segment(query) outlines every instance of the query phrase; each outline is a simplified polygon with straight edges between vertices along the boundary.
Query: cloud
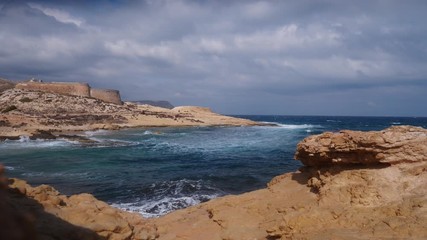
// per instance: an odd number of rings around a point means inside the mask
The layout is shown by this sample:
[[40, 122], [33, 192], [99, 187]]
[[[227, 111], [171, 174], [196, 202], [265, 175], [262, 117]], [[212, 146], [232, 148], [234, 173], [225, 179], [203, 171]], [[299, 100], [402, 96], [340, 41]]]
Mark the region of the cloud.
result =
[[[188, 0], [132, 1], [67, 1], [35, 0], [30, 3], [16, 1], [4, 2], [0, 9], [0, 76], [15, 79], [27, 79], [35, 76], [46, 80], [59, 81], [84, 81], [96, 86], [120, 89], [125, 99], [167, 99], [178, 105], [207, 105], [218, 111], [226, 113], [321, 114], [353, 114], [427, 115], [427, 110], [421, 105], [427, 98], [422, 92], [427, 90], [427, 26], [423, 23], [427, 5], [422, 1], [413, 1], [409, 4], [398, 1], [360, 1], [351, 4], [338, 1], [203, 1]], [[401, 101], [396, 101], [393, 94], [401, 95]], [[369, 112], [374, 108], [369, 103], [375, 103], [375, 112]]]
[[43, 7], [42, 5], [35, 3], [28, 3], [28, 5], [32, 8], [37, 9], [41, 11], [48, 16], [54, 17], [59, 22], [68, 24], [70, 23], [75, 25], [79, 27], [84, 23], [84, 20], [82, 19], [71, 16], [69, 13], [58, 9], [52, 8]]

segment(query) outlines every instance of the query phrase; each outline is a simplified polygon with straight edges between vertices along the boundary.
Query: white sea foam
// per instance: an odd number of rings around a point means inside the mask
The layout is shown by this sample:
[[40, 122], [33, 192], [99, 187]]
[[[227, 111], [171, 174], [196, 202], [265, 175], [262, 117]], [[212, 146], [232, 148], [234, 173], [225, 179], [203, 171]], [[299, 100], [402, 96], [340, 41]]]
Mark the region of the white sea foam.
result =
[[222, 191], [211, 186], [207, 183], [200, 180], [196, 180], [180, 179], [182, 180], [166, 181], [152, 184], [144, 190], [149, 193], [149, 199], [136, 199], [131, 202], [122, 202], [114, 203], [111, 205], [126, 211], [135, 212], [142, 214], [145, 217], [149, 218], [161, 216], [173, 211], [195, 205], [223, 195]]
[[119, 208], [125, 211], [141, 213], [140, 214], [145, 217], [148, 218], [158, 217], [164, 215], [173, 211], [189, 207], [200, 203], [208, 200], [213, 199], [219, 196], [219, 194], [206, 195], [200, 194], [194, 194], [196, 195], [177, 197], [164, 197], [160, 199], [154, 200], [150, 200], [138, 202], [130, 203], [113, 203], [112, 206]]
[[21, 142], [29, 142], [30, 140], [29, 136], [20, 136], [18, 141]]
[[401, 122], [391, 122], [392, 125], [401, 125]]
[[19, 140], [15, 141], [16, 140], [7, 140], [2, 143], [4, 144], [0, 144], [0, 148], [9, 149], [17, 149], [40, 148], [44, 148], [63, 147], [78, 144], [80, 144], [75, 142], [66, 140], [67, 139], [46, 140], [42, 139], [30, 140], [28, 136], [21, 136]]
[[152, 135], [162, 135], [165, 133], [158, 131], [145, 130], [144, 132], [141, 132], [133, 134], [131, 135], [137, 136]]
[[93, 137], [90, 137], [89, 139], [97, 142], [96, 144], [89, 146], [92, 147], [97, 148], [110, 147], [114, 147], [133, 146], [138, 145], [141, 143], [137, 141], [131, 141], [116, 139], [105, 139]]
[[87, 172], [71, 173], [73, 172], [56, 172], [52, 173], [44, 172], [27, 172], [22, 174], [22, 175], [28, 177], [42, 177], [40, 176], [47, 177], [83, 177], [89, 175], [89, 173]]
[[86, 131], [84, 132], [86, 136], [91, 136], [102, 135], [106, 135], [110, 133], [110, 131], [106, 130], [97, 130], [93, 131]]
[[274, 122], [263, 122], [269, 124], [274, 124], [281, 128], [293, 130], [294, 129], [301, 129], [318, 128], [322, 128], [324, 127], [320, 125], [304, 124], [285, 124]]
[[325, 121], [327, 122], [342, 122], [339, 120], [332, 120], [328, 119], [328, 120]]
[[16, 169], [15, 168], [11, 166], [5, 166], [5, 169], [8, 170], [12, 171]]

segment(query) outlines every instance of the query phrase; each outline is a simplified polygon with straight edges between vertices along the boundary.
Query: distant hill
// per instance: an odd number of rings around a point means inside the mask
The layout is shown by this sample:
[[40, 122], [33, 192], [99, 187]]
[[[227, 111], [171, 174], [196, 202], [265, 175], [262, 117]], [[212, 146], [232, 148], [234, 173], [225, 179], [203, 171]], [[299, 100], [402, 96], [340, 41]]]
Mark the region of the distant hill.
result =
[[16, 84], [15, 82], [8, 80], [0, 78], [0, 92], [2, 92], [8, 89], [14, 88]]
[[143, 100], [139, 101], [131, 101], [138, 104], [145, 104], [153, 106], [165, 108], [170, 109], [174, 108], [174, 107], [170, 102], [166, 101], [156, 101], [146, 100]]

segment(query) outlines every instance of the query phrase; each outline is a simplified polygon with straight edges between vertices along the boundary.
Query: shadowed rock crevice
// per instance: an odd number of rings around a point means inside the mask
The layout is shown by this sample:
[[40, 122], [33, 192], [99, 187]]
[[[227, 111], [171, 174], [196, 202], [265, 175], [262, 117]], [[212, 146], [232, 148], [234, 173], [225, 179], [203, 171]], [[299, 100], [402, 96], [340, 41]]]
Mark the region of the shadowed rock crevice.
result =
[[[100, 236], [92, 230], [79, 226], [74, 225], [52, 214], [45, 211], [44, 206], [34, 199], [23, 194], [19, 189], [7, 187], [4, 177], [0, 194], [0, 239], [11, 240], [31, 240], [38, 239], [42, 240], [46, 239], [71, 240], [101, 240], [106, 238]], [[9, 182], [13, 185], [13, 179]], [[57, 203], [61, 204], [62, 202]]]
[[46, 185], [41, 185], [37, 187], [31, 187], [24, 181], [16, 179], [7, 179], [0, 173], [1, 179], [3, 184], [0, 194], [0, 206], [2, 211], [0, 217], [0, 222], [5, 224], [0, 225], [0, 233], [1, 239], [19, 240], [24, 239], [44, 239], [48, 240], [52, 239], [75, 240], [100, 240], [104, 239], [115, 240], [148, 240], [157, 238], [156, 226], [148, 222], [138, 214], [125, 212], [112, 207], [88, 194], [83, 194], [73, 195], [69, 197], [62, 195], [56, 190], [50, 186]]

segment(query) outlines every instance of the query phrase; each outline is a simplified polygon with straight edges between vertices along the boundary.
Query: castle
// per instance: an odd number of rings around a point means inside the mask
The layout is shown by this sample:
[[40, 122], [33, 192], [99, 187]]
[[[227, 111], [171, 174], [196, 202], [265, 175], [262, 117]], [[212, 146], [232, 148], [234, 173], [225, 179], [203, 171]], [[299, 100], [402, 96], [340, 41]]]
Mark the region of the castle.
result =
[[30, 81], [16, 84], [15, 88], [29, 90], [41, 91], [45, 92], [54, 93], [65, 95], [81, 96], [85, 97], [89, 97], [101, 100], [105, 102], [121, 105], [124, 103], [121, 101], [120, 92], [116, 90], [106, 89], [97, 89], [91, 88], [88, 83], [53, 82], [43, 82], [40, 80], [31, 79]]

